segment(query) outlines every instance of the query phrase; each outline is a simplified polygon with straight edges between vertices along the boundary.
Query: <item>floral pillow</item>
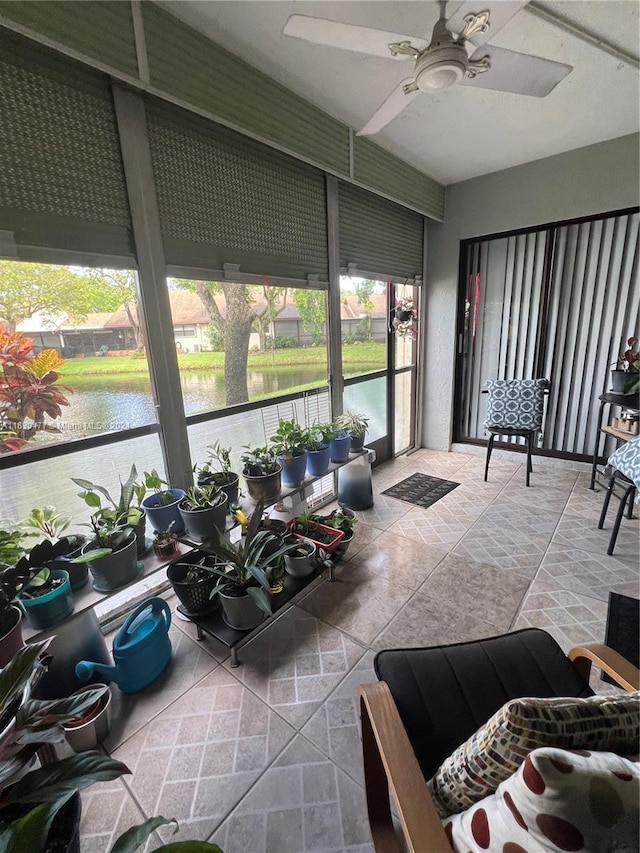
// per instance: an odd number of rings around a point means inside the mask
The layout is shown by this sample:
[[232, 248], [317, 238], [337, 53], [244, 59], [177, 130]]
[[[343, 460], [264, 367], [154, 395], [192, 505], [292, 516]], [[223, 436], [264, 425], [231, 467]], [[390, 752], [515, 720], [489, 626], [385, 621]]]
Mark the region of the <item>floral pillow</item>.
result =
[[465, 811], [446, 820], [444, 827], [454, 853], [484, 853], [489, 850], [504, 853], [544, 853], [550, 851], [578, 851], [582, 853], [602, 853], [607, 850], [634, 853], [640, 848], [639, 827], [640, 766], [637, 759], [628, 759], [609, 752], [568, 751], [551, 746], [532, 751], [517, 772], [499, 786], [495, 793]]
[[495, 791], [500, 783], [515, 773], [531, 750], [545, 746], [579, 748], [636, 754], [640, 735], [640, 692], [612, 696], [598, 695], [587, 698], [524, 698], [509, 701], [483, 726], [448, 757], [428, 783], [438, 812], [442, 818], [462, 811]]

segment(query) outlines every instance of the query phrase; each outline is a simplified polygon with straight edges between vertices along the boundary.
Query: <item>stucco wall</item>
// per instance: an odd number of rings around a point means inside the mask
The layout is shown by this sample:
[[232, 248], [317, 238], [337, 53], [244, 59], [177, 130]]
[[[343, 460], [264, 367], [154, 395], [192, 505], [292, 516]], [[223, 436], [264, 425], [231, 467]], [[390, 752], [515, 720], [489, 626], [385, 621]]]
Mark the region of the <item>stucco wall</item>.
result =
[[640, 134], [634, 134], [449, 186], [446, 193], [445, 222], [428, 224], [428, 255], [424, 317], [426, 329], [422, 446], [438, 449], [449, 449], [452, 435], [453, 389], [455, 358], [456, 301], [460, 240], [635, 206], [640, 202]]

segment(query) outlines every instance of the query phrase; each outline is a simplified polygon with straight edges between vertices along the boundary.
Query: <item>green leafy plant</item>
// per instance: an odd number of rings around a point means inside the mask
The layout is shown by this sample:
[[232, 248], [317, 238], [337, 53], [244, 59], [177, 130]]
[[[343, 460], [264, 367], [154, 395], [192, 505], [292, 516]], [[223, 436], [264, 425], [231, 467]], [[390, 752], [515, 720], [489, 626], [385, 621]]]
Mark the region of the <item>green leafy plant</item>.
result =
[[[38, 749], [46, 744], [53, 745], [65, 739], [63, 724], [81, 717], [97, 703], [109, 688], [104, 686], [61, 699], [39, 700], [32, 698], [36, 686], [46, 670], [50, 659], [46, 654], [50, 639], [28, 645], [19, 651], [8, 665], [0, 671], [0, 851], [43, 853], [54, 816], [75, 793], [98, 782], [113, 780], [131, 772], [125, 764], [97, 751], [89, 751], [52, 761], [34, 769], [28, 769]], [[116, 841], [111, 853], [135, 853], [158, 827], [177, 822], [157, 815], [126, 831]], [[217, 845], [199, 841], [184, 841], [155, 848], [173, 853], [223, 853]]]
[[15, 565], [11, 565], [4, 568], [0, 571], [0, 636], [4, 636], [15, 624], [15, 620], [12, 619], [10, 614], [16, 600], [18, 594], [29, 580], [31, 574], [31, 570], [23, 565], [19, 568]]
[[338, 530], [342, 530], [346, 533], [353, 529], [358, 520], [352, 512], [345, 512], [342, 508], [338, 508], [325, 516], [317, 514], [311, 516], [311, 520], [315, 521]]
[[166, 506], [176, 501], [176, 497], [168, 489], [164, 489], [163, 486], [170, 486], [165, 480], [162, 480], [156, 469], [152, 469], [152, 472], [143, 472], [144, 484], [147, 490], [152, 490], [156, 495], [159, 506]]
[[94, 541], [97, 547], [90, 549], [70, 561], [75, 564], [92, 562], [117, 551], [129, 544], [134, 533], [133, 528], [128, 525], [117, 525], [111, 526], [105, 523], [103, 519], [94, 514], [90, 522], [94, 532]]
[[196, 487], [190, 487], [187, 491], [185, 496], [180, 503], [181, 508], [187, 511], [196, 511], [206, 509], [214, 508], [222, 504], [225, 499], [225, 493], [214, 485], [205, 485]]
[[365, 435], [369, 424], [369, 418], [359, 413], [346, 412], [336, 417], [335, 424], [338, 429], [347, 431], [353, 436], [360, 437]]
[[243, 474], [251, 476], [266, 476], [278, 472], [280, 468], [274, 448], [268, 446], [253, 448], [246, 446], [241, 456], [241, 460], [243, 464]]
[[0, 527], [0, 567], [13, 566], [26, 550], [22, 543], [26, 536], [24, 532], [16, 528], [8, 529]]
[[218, 593], [222, 587], [232, 586], [241, 594], [248, 593], [265, 613], [271, 615], [270, 588], [269, 579], [272, 567], [280, 558], [294, 549], [296, 545], [283, 542], [281, 538], [272, 532], [260, 528], [263, 510], [263, 503], [259, 501], [247, 523], [246, 534], [236, 543], [231, 542], [222, 534], [215, 529], [212, 537], [199, 546], [200, 550], [216, 557], [225, 564], [224, 568], [211, 568], [222, 580], [212, 592], [212, 596]]
[[65, 362], [54, 349], [45, 349], [35, 356], [31, 355], [34, 341], [19, 332], [10, 332], [4, 326], [0, 326], [0, 436], [0, 453], [19, 450], [40, 431], [56, 432], [60, 431], [48, 418], [53, 422], [62, 416], [62, 407], [70, 404], [63, 391], [71, 394], [73, 389], [59, 383], [60, 374], [56, 371]]
[[[83, 490], [78, 496], [94, 511], [92, 517], [102, 521], [106, 527], [111, 528], [126, 524], [134, 526], [139, 523], [142, 513], [140, 506], [146, 492], [147, 485], [138, 481], [138, 474], [134, 464], [127, 479], [124, 483], [120, 480], [120, 494], [117, 503], [105, 487], [94, 484], [88, 480], [77, 478], [70, 479]], [[101, 494], [111, 506], [102, 506]], [[132, 504], [135, 498], [137, 507]]]
[[41, 509], [37, 508], [33, 508], [28, 516], [22, 523], [23, 527], [34, 532], [42, 535], [48, 539], [60, 539], [71, 523], [71, 518], [62, 515], [56, 511], [55, 507], [48, 505]]
[[335, 429], [333, 424], [314, 424], [305, 431], [305, 445], [307, 450], [318, 451], [325, 449], [329, 443], [335, 436]]
[[277, 430], [270, 440], [273, 444], [273, 448], [277, 456], [288, 458], [302, 455], [306, 449], [307, 435], [306, 429], [302, 427], [294, 420], [285, 420], [281, 419]]

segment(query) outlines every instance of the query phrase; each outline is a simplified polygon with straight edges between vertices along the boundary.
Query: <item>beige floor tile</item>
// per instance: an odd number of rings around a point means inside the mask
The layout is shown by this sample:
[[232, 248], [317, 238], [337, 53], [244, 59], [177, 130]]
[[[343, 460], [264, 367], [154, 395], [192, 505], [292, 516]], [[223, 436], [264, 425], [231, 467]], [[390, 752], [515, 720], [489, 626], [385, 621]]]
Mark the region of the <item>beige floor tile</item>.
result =
[[[421, 585], [445, 555], [445, 550], [434, 548], [425, 549], [422, 544], [397, 534], [398, 527], [394, 526], [361, 551], [355, 557], [358, 564], [392, 583], [415, 589]], [[335, 574], [341, 577], [344, 573], [339, 566]]]
[[133, 826], [143, 823], [146, 817], [139, 808], [122, 780], [118, 779], [107, 782], [97, 783], [82, 792], [82, 813], [80, 827], [80, 842], [82, 853], [108, 853], [119, 836]]
[[406, 511], [406, 504], [395, 499], [380, 494], [374, 496], [374, 505], [369, 509], [355, 512], [359, 521], [377, 528], [384, 530], [404, 515]]
[[427, 545], [427, 554], [435, 549], [435, 553], [442, 556], [450, 550], [474, 525], [478, 519], [478, 513], [465, 510], [456, 511], [446, 508], [436, 510], [437, 504], [427, 509], [415, 508], [411, 509], [400, 519], [388, 528], [387, 533], [398, 537], [402, 537], [418, 544], [424, 549]]
[[134, 694], [123, 694], [116, 685], [112, 684], [112, 728], [105, 744], [111, 751], [152, 719], [171, 703], [218, 666], [217, 662], [208, 652], [206, 641], [199, 643], [187, 636], [183, 631], [172, 625], [170, 629], [170, 637], [173, 651], [170, 663], [161, 675], [150, 685], [142, 691]]
[[311, 741], [327, 756], [343, 770], [360, 784], [364, 784], [362, 765], [362, 750], [360, 732], [360, 712], [358, 694], [358, 685], [377, 681], [373, 666], [374, 653], [369, 650], [340, 683], [318, 710], [302, 729], [301, 733]]
[[219, 844], [226, 853], [306, 853], [313, 851], [329, 851], [333, 853], [374, 853], [364, 807], [364, 790], [299, 734], [283, 752], [215, 834], [212, 840]]
[[450, 554], [440, 564], [420, 588], [420, 593], [430, 598], [435, 602], [444, 602], [457, 608], [461, 612], [473, 614], [492, 624], [496, 629], [496, 633], [507, 632], [514, 619], [529, 585], [528, 579], [516, 574]]
[[375, 650], [429, 646], [467, 641], [493, 636], [500, 633], [492, 624], [478, 616], [463, 612], [446, 602], [435, 600], [418, 592], [411, 599], [399, 612], [376, 638], [371, 645]]
[[[147, 815], [163, 814], [176, 817], [181, 827], [173, 840], [205, 839], [210, 835], [294, 735], [294, 730], [280, 717], [221, 666], [211, 673], [113, 752], [114, 757], [125, 762], [133, 772], [126, 785]], [[160, 829], [160, 835], [166, 839], [170, 834], [168, 829]]]
[[[308, 610], [296, 606], [291, 608], [254, 639], [241, 649], [239, 656], [241, 664], [233, 674], [296, 728], [300, 728], [326, 699], [343, 677], [362, 656], [367, 649], [338, 629], [314, 617]], [[326, 582], [304, 600], [303, 604], [327, 585], [334, 586]]]
[[300, 607], [320, 619], [339, 628], [362, 643], [367, 644], [384, 628], [411, 596], [412, 591], [411, 587], [392, 582], [365, 568], [355, 560], [337, 569], [335, 582], [322, 584], [300, 602]]

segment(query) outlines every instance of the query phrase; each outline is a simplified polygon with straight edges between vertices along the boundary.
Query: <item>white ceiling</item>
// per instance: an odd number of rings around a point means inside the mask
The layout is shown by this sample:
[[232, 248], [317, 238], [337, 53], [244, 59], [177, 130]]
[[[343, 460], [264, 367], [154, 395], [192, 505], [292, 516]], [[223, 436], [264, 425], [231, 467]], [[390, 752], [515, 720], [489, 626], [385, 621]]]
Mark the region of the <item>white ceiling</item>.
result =
[[[440, 93], [419, 95], [394, 121], [372, 139], [444, 184], [455, 182], [639, 131], [639, 66], [586, 41], [541, 17], [525, 6], [490, 42], [498, 46], [570, 64], [575, 69], [544, 99], [467, 87], [456, 87]], [[337, 2], [262, 0], [168, 0], [160, 5], [316, 105], [356, 129], [362, 128], [397, 84], [409, 75], [412, 65], [304, 42], [281, 34], [286, 20], [295, 13], [428, 38], [440, 11], [433, 0], [344, 0]], [[639, 0], [561, 0], [535, 4], [629, 54], [639, 57]], [[447, 7], [448, 18], [460, 4], [451, 1]]]

